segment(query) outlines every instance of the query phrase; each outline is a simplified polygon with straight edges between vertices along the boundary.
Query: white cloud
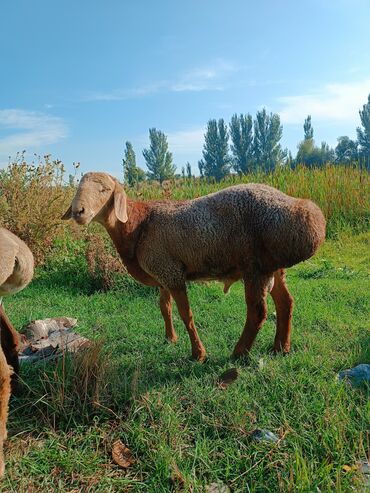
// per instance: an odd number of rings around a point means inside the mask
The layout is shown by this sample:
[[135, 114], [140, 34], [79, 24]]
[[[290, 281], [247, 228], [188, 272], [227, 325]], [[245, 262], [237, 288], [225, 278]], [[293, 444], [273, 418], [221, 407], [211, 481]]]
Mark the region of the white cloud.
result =
[[33, 149], [38, 147], [56, 143], [67, 136], [68, 130], [64, 121], [60, 118], [43, 113], [16, 109], [4, 109], [0, 111], [0, 131], [5, 130], [7, 135], [0, 138], [0, 157], [4, 158], [24, 149]]
[[186, 73], [170, 86], [170, 90], [175, 92], [194, 91], [217, 90], [224, 90], [224, 84], [230, 75], [238, 70], [238, 67], [234, 64], [220, 59], [207, 66], [196, 68]]
[[188, 152], [189, 154], [199, 152], [200, 155], [203, 146], [205, 129], [203, 128], [198, 128], [187, 130], [178, 131], [167, 134], [168, 141], [170, 150], [180, 154], [184, 152]]
[[358, 110], [367, 102], [368, 95], [370, 92], [370, 79], [366, 79], [361, 82], [328, 84], [322, 88], [308, 94], [282, 97], [278, 98], [278, 102], [283, 105], [279, 112], [282, 122], [288, 124], [293, 124], [302, 123], [309, 113], [315, 121], [329, 121], [343, 122], [355, 124], [359, 122]]
[[172, 80], [163, 80], [153, 83], [130, 89], [118, 89], [106, 92], [101, 92], [93, 91], [89, 92], [83, 97], [83, 101], [114, 101], [131, 99], [146, 96], [160, 92], [189, 92], [212, 91], [222, 91], [231, 74], [239, 70], [235, 64], [221, 59], [218, 59], [212, 63], [202, 67], [198, 67], [187, 72]]

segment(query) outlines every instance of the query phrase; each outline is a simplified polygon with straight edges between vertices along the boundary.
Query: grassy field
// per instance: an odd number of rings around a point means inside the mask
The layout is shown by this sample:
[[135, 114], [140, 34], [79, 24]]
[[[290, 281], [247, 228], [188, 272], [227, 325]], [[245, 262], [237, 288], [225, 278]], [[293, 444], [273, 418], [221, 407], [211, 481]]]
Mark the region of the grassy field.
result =
[[[199, 332], [208, 352], [208, 360], [202, 365], [190, 360], [190, 343], [176, 311], [174, 315], [180, 342], [175, 346], [164, 344], [164, 329], [156, 290], [140, 286], [123, 275], [114, 289], [104, 294], [92, 289], [83, 259], [61, 262], [57, 268], [40, 270], [29, 288], [6, 301], [6, 309], [17, 328], [33, 319], [57, 316], [72, 316], [79, 319], [79, 332], [97, 342], [87, 354], [22, 369], [22, 377], [26, 389], [23, 395], [12, 399], [9, 423], [9, 437], [5, 451], [7, 463], [6, 475], [0, 486], [2, 492], [131, 492], [207, 491], [206, 486], [219, 481], [235, 492], [365, 492], [360, 476], [353, 466], [370, 452], [368, 426], [370, 420], [369, 395], [366, 389], [352, 389], [337, 383], [336, 375], [339, 370], [370, 361], [368, 324], [369, 262], [369, 234], [353, 236], [341, 234], [326, 243], [315, 258], [288, 271], [288, 282], [295, 301], [292, 352], [286, 357], [268, 355], [274, 332], [274, 308], [269, 299], [269, 316], [253, 348], [249, 364], [231, 362], [230, 354], [241, 332], [245, 316], [242, 283], [235, 284], [228, 295], [224, 295], [220, 283], [194, 284], [188, 289]], [[112, 443], [119, 438], [131, 449], [136, 461], [126, 472], [114, 464], [111, 458]], [[254, 428], [267, 428], [282, 439], [276, 444], [259, 443], [250, 439]], [[217, 387], [217, 378], [224, 371], [235, 366], [240, 370], [240, 377], [224, 391]]]

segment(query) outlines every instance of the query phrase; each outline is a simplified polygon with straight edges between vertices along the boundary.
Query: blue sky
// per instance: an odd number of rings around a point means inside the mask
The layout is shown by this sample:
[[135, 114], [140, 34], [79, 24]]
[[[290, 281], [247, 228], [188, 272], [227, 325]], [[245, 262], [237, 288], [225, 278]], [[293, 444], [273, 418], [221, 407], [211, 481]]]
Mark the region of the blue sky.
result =
[[366, 0], [312, 0], [308, 2], [288, 0], [231, 1], [205, 0], [170, 1], [64, 0], [59, 2], [47, 0], [1, 2], [0, 57], [0, 167], [6, 165], [9, 156], [25, 148], [30, 159], [35, 152], [61, 158], [70, 171], [74, 161], [80, 161], [82, 170], [105, 170], [119, 176], [125, 140], [133, 142], [139, 166], [145, 167], [141, 150], [148, 145], [148, 128], [155, 127], [166, 132], [177, 169], [189, 161], [196, 172], [202, 149], [205, 124], [211, 118], [224, 118], [228, 121], [235, 112], [254, 113], [263, 107], [280, 114], [284, 128], [282, 144], [295, 154], [297, 145], [303, 134], [302, 125], [307, 114], [311, 114], [316, 142], [325, 140], [334, 146], [339, 135], [354, 137], [359, 121], [358, 109], [365, 103], [370, 92], [370, 2]]

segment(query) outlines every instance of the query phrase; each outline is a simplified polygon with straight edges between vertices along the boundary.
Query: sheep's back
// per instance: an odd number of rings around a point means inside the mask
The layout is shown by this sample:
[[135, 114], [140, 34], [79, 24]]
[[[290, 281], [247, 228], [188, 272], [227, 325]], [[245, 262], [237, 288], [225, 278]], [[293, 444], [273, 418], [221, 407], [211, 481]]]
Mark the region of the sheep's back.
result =
[[191, 270], [203, 272], [208, 270], [220, 275], [234, 268], [244, 270], [252, 265], [262, 270], [274, 270], [291, 265], [311, 256], [322, 240], [323, 232], [315, 230], [315, 214], [323, 218], [320, 209], [312, 202], [293, 198], [268, 185], [258, 184], [247, 184], [234, 186], [181, 204], [173, 203], [161, 204], [155, 209], [149, 222], [148, 240], [152, 249], [164, 251], [174, 258], [178, 258]]

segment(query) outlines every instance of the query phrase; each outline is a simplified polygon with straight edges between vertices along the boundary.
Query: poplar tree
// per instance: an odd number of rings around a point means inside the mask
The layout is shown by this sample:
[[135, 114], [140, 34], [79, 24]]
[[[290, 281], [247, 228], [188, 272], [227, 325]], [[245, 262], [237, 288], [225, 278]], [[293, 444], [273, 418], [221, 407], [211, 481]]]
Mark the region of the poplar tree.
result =
[[161, 183], [165, 180], [173, 178], [175, 174], [176, 168], [173, 163], [173, 158], [172, 154], [168, 149], [168, 144], [166, 135], [155, 128], [149, 129], [150, 147], [142, 151], [149, 171], [148, 174], [149, 179], [157, 180]]
[[360, 155], [369, 159], [370, 157], [370, 94], [369, 94], [367, 103], [363, 105], [363, 109], [359, 111], [361, 122], [363, 128], [357, 127], [357, 135], [359, 147]]
[[136, 185], [134, 184], [145, 179], [145, 174], [143, 170], [136, 165], [136, 157], [131, 142], [126, 141], [125, 146], [124, 157], [122, 161], [124, 178], [125, 182], [130, 186]]
[[308, 167], [319, 167], [324, 165], [325, 163], [334, 161], [335, 155], [334, 151], [324, 140], [321, 144], [321, 147], [316, 146], [313, 137], [313, 129], [310, 115], [308, 115], [304, 122], [303, 128], [304, 130], [304, 138], [298, 145], [298, 150], [296, 158], [296, 164], [303, 164]]
[[266, 109], [264, 109], [256, 113], [256, 118], [254, 121], [254, 157], [257, 165], [266, 171], [272, 171], [279, 165], [283, 163], [286, 156], [281, 147], [280, 141], [282, 136], [282, 128], [279, 115], [273, 113], [267, 114]]
[[187, 162], [186, 165], [186, 172], [187, 178], [192, 178], [192, 171], [191, 166], [189, 162]]
[[308, 115], [304, 122], [304, 140], [308, 140], [313, 139], [313, 129], [311, 121], [311, 115]]
[[198, 164], [201, 176], [212, 177], [219, 181], [226, 176], [230, 172], [231, 160], [229, 153], [229, 146], [228, 142], [229, 136], [227, 126], [222, 118], [217, 121], [214, 119], [208, 121], [205, 137], [205, 142], [203, 148], [203, 158]]
[[231, 145], [231, 149], [233, 156], [232, 164], [235, 171], [239, 174], [245, 174], [253, 170], [253, 127], [252, 116], [249, 114], [245, 115], [241, 114], [240, 115], [234, 114], [229, 125], [232, 144]]

